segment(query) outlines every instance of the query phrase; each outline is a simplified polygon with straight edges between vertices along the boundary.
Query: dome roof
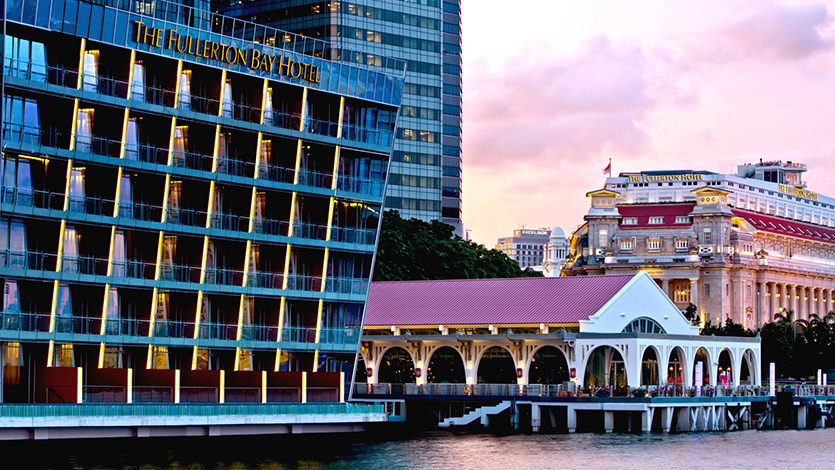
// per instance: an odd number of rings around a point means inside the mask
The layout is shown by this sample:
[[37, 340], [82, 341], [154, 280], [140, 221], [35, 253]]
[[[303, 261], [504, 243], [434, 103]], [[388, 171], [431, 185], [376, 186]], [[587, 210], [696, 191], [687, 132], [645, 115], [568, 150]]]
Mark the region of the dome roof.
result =
[[565, 238], [565, 234], [563, 230], [559, 227], [555, 227], [552, 231], [550, 238]]

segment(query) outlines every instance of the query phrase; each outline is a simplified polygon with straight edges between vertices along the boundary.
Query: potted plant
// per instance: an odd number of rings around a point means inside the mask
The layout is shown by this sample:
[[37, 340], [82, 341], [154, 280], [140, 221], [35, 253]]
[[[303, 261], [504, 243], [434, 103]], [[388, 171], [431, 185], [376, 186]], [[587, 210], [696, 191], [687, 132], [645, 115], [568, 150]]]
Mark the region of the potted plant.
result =
[[646, 388], [641, 387], [637, 387], [639, 388], [632, 389], [632, 393], [633, 397], [643, 397], [647, 396], [647, 392]]

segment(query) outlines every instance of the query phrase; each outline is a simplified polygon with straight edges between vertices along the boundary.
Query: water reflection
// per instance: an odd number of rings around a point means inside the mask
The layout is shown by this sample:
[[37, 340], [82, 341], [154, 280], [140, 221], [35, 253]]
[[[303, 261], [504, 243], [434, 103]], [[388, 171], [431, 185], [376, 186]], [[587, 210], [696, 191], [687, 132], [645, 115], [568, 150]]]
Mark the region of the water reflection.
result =
[[835, 456], [827, 446], [835, 436], [835, 429], [807, 431], [750, 431], [730, 433], [650, 434], [637, 435], [613, 434], [536, 435], [497, 436], [485, 434], [457, 434], [434, 432], [391, 438], [391, 434], [362, 435], [220, 438], [115, 440], [95, 443], [64, 442], [0, 444], [7, 449], [6, 455], [28, 456], [25, 468], [89, 470], [131, 469], [148, 470], [197, 470], [212, 469], [235, 470], [296, 470], [432, 468], [486, 469], [493, 468], [531, 469], [565, 467], [636, 469], [657, 468], [693, 469], [780, 468], [796, 468], [812, 464], [817, 468], [835, 468]]

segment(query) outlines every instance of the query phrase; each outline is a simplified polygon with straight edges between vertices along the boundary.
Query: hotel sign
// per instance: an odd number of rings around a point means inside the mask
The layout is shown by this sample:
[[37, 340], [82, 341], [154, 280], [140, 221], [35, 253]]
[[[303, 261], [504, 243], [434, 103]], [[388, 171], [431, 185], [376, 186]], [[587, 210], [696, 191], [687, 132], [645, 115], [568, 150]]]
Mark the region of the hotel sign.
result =
[[521, 235], [549, 235], [549, 231], [537, 230], [524, 230], [525, 229], [521, 230]]
[[637, 174], [627, 175], [629, 179], [629, 182], [662, 182], [685, 181], [695, 181], [702, 180], [703, 175], [691, 173], [668, 174], [654, 175], [642, 174]]
[[272, 55], [267, 54], [255, 48], [245, 49], [195, 37], [182, 35], [172, 29], [167, 30], [149, 27], [142, 22], [134, 20], [136, 31], [134, 38], [135, 42], [147, 44], [152, 47], [174, 50], [182, 53], [226, 63], [230, 65], [240, 65], [256, 70], [279, 74], [291, 78], [299, 78], [315, 83], [319, 83], [319, 67], [309, 64], [292, 60], [292, 56]]
[[814, 192], [805, 190], [787, 185], [782, 184], [778, 184], [779, 191], [793, 196], [797, 196], [817, 201], [818, 199], [818, 194]]

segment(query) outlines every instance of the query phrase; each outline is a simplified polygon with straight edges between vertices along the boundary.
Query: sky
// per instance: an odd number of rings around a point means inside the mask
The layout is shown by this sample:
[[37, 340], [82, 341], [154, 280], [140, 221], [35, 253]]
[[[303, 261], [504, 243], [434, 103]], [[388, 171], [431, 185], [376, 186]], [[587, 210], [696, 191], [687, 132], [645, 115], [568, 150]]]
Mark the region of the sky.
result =
[[659, 1], [539, 0], [462, 0], [463, 68], [463, 219], [472, 239], [492, 249], [498, 237], [511, 235], [514, 228], [561, 227], [569, 234], [581, 224], [590, 204], [584, 194], [604, 186], [604, 168], [611, 158], [613, 175], [627, 171], [692, 169], [735, 174], [737, 165], [765, 158], [804, 162], [809, 170], [805, 177], [812, 191], [835, 197], [835, 1], [751, 1], [701, 0], [697, 2]]

